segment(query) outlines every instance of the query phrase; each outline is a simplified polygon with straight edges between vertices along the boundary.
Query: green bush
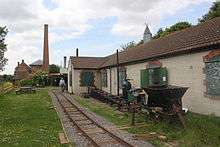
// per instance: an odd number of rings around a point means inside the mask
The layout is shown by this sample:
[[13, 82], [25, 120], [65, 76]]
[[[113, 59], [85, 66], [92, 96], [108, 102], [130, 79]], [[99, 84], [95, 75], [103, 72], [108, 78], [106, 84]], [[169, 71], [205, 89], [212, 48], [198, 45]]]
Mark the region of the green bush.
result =
[[34, 84], [33, 80], [29, 80], [25, 79], [23, 81], [22, 79], [19, 83], [20, 86], [30, 85], [34, 85]]
[[47, 82], [47, 73], [43, 71], [38, 71], [40, 72], [35, 73], [33, 77], [33, 81], [34, 85], [43, 86], [45, 86]]

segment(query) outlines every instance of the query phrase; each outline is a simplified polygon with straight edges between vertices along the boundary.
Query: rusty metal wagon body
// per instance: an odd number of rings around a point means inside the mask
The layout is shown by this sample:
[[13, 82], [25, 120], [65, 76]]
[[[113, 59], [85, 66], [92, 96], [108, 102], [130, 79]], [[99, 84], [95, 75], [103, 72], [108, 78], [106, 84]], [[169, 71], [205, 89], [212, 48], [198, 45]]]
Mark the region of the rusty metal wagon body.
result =
[[186, 126], [185, 121], [183, 116], [184, 112], [182, 109], [182, 97], [185, 93], [187, 91], [188, 87], [183, 87], [168, 85], [169, 86], [153, 87], [145, 87], [143, 88], [147, 94], [148, 96], [148, 98], [147, 103], [145, 108], [152, 114], [157, 117], [164, 118], [172, 119], [173, 118], [179, 118], [179, 119], [185, 128]]

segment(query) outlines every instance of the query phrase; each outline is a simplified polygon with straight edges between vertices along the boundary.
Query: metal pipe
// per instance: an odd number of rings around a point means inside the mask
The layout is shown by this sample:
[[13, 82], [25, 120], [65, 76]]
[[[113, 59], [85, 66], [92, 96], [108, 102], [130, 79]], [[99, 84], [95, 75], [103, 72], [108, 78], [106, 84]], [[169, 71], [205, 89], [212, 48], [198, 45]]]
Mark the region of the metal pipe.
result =
[[117, 94], [119, 97], [119, 56], [118, 49], [116, 53], [117, 61]]
[[111, 66], [110, 69], [110, 94], [112, 94], [112, 75]]

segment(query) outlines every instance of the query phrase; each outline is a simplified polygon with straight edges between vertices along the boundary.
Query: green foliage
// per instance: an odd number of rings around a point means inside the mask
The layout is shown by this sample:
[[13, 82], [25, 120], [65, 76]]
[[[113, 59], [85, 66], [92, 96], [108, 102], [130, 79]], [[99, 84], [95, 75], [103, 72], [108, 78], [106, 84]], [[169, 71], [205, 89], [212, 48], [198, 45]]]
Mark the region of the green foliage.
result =
[[36, 94], [25, 94], [17, 95], [14, 93], [10, 93], [0, 97], [0, 113], [1, 117], [0, 126], [0, 147], [9, 147], [13, 146], [22, 147], [54, 147], [67, 146], [69, 145], [61, 145], [58, 137], [58, 133], [63, 132], [59, 119], [55, 111], [51, 102], [51, 99], [46, 89], [42, 90], [38, 90]]
[[24, 80], [20, 80], [19, 83], [20, 86], [33, 85], [34, 85], [34, 84], [33, 80], [29, 79], [22, 79]]
[[210, 8], [208, 13], [204, 15], [203, 15], [201, 19], [199, 19], [200, 24], [201, 23], [214, 18], [217, 17], [219, 17], [220, 15], [220, 1], [216, 2], [214, 2], [211, 8]]
[[47, 73], [43, 71], [38, 71], [38, 72], [34, 74], [33, 79], [33, 81], [34, 85], [41, 86], [45, 86], [47, 82]]
[[13, 82], [13, 80], [14, 76], [12, 75], [8, 75], [4, 74], [2, 77], [4, 82]]
[[165, 28], [164, 30], [161, 28], [158, 30], [156, 34], [153, 38], [155, 39], [166, 36], [167, 35], [180, 30], [191, 27], [192, 25], [188, 22], [179, 22], [173, 25], [168, 28]]
[[133, 41], [130, 42], [125, 44], [123, 44], [121, 45], [121, 49], [124, 50], [128, 49], [129, 48], [135, 47], [137, 44]]
[[49, 73], [59, 73], [60, 71], [60, 67], [54, 64], [50, 65], [49, 66]]
[[4, 70], [4, 68], [2, 68], [6, 65], [8, 58], [7, 60], [4, 56], [4, 54], [7, 50], [7, 45], [5, 43], [5, 38], [8, 32], [9, 31], [5, 28], [7, 27], [0, 27], [0, 71]]

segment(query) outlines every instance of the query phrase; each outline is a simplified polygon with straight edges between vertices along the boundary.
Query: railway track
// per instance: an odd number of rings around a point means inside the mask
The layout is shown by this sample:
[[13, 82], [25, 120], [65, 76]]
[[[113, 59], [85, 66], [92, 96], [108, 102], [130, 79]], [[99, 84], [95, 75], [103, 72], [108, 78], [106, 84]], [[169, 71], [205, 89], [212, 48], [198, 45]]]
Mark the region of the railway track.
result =
[[56, 98], [57, 98], [58, 102], [63, 110], [63, 111], [68, 118], [73, 124], [77, 129], [79, 131], [78, 133], [82, 134], [90, 143], [89, 147], [90, 146], [99, 147], [108, 147], [106, 146], [113, 147], [115, 146], [120, 147], [133, 147], [135, 146], [131, 144], [122, 139], [106, 129], [91, 118], [86, 114], [78, 107], [72, 102], [62, 93], [58, 91], [53, 90], [52, 92]]

